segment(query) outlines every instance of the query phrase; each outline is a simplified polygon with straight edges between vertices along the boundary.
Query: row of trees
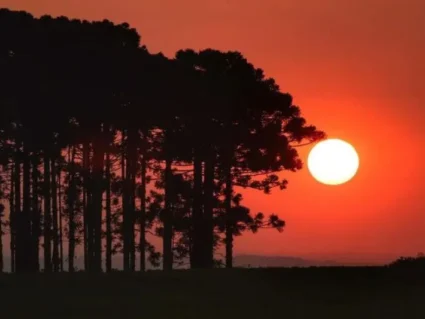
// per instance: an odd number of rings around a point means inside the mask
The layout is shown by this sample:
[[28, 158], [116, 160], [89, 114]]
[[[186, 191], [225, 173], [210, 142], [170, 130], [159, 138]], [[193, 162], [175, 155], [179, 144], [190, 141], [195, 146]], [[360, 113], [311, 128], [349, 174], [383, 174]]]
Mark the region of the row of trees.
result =
[[[10, 237], [11, 269], [17, 272], [75, 270], [75, 258], [79, 251], [84, 257], [84, 268], [88, 271], [112, 271], [112, 255], [122, 254], [124, 271], [136, 271], [136, 257], [141, 271], [146, 270], [146, 261], [170, 271], [174, 265], [189, 261], [192, 268], [211, 268], [220, 262], [219, 248], [224, 245], [226, 267], [232, 267], [234, 237], [245, 231], [256, 231], [262, 228], [275, 228], [281, 231], [285, 224], [277, 215], [251, 214], [249, 209], [242, 205], [242, 196], [236, 192], [237, 187], [254, 188], [267, 193], [273, 188], [285, 189], [288, 181], [280, 179], [277, 173], [284, 170], [296, 171], [303, 167], [295, 147], [322, 139], [324, 134], [306, 123], [289, 94], [282, 93], [273, 79], [266, 78], [262, 70], [254, 67], [238, 52], [222, 52], [210, 49], [201, 51], [181, 50], [172, 60], [160, 54], [152, 54], [141, 44], [138, 33], [126, 24], [116, 25], [108, 21], [92, 22], [45, 16], [37, 19], [25, 12], [15, 12], [3, 9], [0, 13], [0, 127], [1, 205], [0, 216], [2, 233]], [[0, 237], [0, 269], [3, 269], [3, 244]], [[162, 248], [150, 242], [156, 237], [161, 238]]]

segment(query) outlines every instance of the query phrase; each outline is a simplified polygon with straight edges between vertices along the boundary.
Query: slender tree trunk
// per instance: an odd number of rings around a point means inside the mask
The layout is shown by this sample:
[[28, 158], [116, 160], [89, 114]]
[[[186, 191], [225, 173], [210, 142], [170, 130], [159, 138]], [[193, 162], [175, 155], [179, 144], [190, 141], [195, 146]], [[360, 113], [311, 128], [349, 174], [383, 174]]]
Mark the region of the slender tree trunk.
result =
[[135, 203], [136, 180], [137, 166], [136, 168], [137, 160], [137, 130], [133, 129], [129, 130], [128, 138], [127, 151], [127, 175], [128, 185], [129, 195], [128, 193], [129, 207], [128, 213], [129, 221], [129, 229], [128, 229], [130, 257], [130, 270], [135, 272], [135, 234], [134, 236], [135, 228], [135, 212], [136, 208]]
[[[26, 272], [32, 270], [32, 260], [31, 237], [30, 210], [31, 210], [30, 173], [31, 168], [27, 145], [24, 145], [22, 153], [23, 163], [23, 206], [21, 211], [20, 198], [20, 169], [16, 170], [15, 191], [15, 196], [20, 199], [16, 201], [16, 205], [19, 210], [19, 214], [17, 216], [16, 254], [16, 272]], [[19, 193], [17, 190], [19, 185]]]
[[[15, 216], [14, 220], [15, 226], [15, 271], [20, 272], [22, 271], [21, 267], [22, 263], [22, 222], [21, 199], [21, 165], [20, 160], [16, 157], [15, 168], [15, 174], [14, 179], [15, 179], [14, 183], [15, 189], [14, 193], [15, 197]], [[19, 152], [19, 150], [16, 151]], [[16, 156], [19, 157], [19, 155]]]
[[51, 255], [51, 200], [51, 195], [50, 172], [50, 158], [45, 151], [44, 158], [44, 218], [44, 266], [45, 272], [52, 272]]
[[230, 160], [226, 166], [225, 176], [226, 180], [225, 195], [226, 224], [225, 236], [226, 264], [226, 268], [233, 268], [233, 229], [232, 206], [232, 196], [233, 190], [231, 169]]
[[134, 206], [134, 181], [132, 173], [133, 171], [132, 165], [133, 166], [131, 153], [128, 146], [127, 150], [126, 169], [126, 201], [127, 199], [126, 208], [126, 223], [125, 234], [127, 246], [128, 262], [129, 271], [133, 271], [134, 259], [134, 248], [133, 250], [134, 244]]
[[41, 232], [40, 225], [40, 216], [39, 197], [38, 199], [39, 193], [39, 183], [38, 160], [36, 154], [33, 154], [32, 159], [32, 239], [33, 261], [33, 269], [36, 273], [40, 270], [39, 255], [39, 244]]
[[135, 168], [134, 166], [135, 162], [133, 160], [132, 171], [130, 182], [130, 193], [131, 191], [130, 198], [131, 198], [130, 205], [130, 212], [131, 220], [129, 236], [130, 244], [130, 265], [131, 271], [135, 272], [136, 265], [135, 236], [135, 224], [136, 210], [135, 195], [136, 173], [134, 172]]
[[128, 214], [128, 184], [127, 173], [128, 167], [126, 167], [126, 163], [125, 140], [125, 132], [122, 132], [122, 139], [121, 143], [122, 147], [121, 160], [121, 172], [123, 189], [122, 196], [122, 227], [123, 249], [123, 267], [124, 271], [130, 271], [130, 262], [129, 257], [130, 253], [128, 236], [129, 228], [128, 223], [129, 225]]
[[103, 184], [104, 158], [104, 150], [102, 136], [98, 136], [95, 140], [93, 154], [93, 181], [94, 179], [93, 188], [93, 213], [92, 211], [93, 219], [93, 251], [94, 271], [98, 272], [102, 272], [102, 232], [103, 190], [104, 189]]
[[143, 154], [141, 161], [141, 190], [140, 194], [141, 198], [141, 205], [140, 228], [140, 235], [139, 239], [140, 255], [140, 271], [146, 271], [146, 185], [146, 177], [147, 172], [146, 154]]
[[214, 264], [214, 226], [213, 222], [214, 196], [214, 154], [210, 154], [210, 155], [205, 162], [204, 194], [204, 206], [205, 228], [203, 231], [205, 237], [204, 258], [204, 266], [207, 268], [213, 268]]
[[52, 218], [53, 226], [53, 268], [54, 272], [59, 272], [59, 240], [58, 223], [57, 190], [57, 182], [56, 184], [57, 173], [56, 160], [52, 158], [51, 163], [51, 185], [52, 195], [51, 193], [52, 199], [52, 210], [53, 220]]
[[69, 222], [68, 245], [68, 272], [74, 272], [75, 245], [75, 232], [76, 228], [75, 219], [75, 205], [77, 194], [76, 195], [75, 174], [75, 147], [70, 147], [69, 150], [69, 162], [70, 167], [69, 174], [68, 197], [67, 195], [68, 204], [67, 204], [69, 212], [68, 211]]
[[16, 264], [15, 259], [16, 253], [15, 244], [16, 240], [15, 219], [16, 221], [15, 214], [15, 207], [16, 209], [15, 202], [14, 188], [15, 182], [15, 168], [16, 164], [12, 164], [11, 166], [10, 173], [10, 179], [11, 183], [10, 187], [9, 206], [10, 211], [9, 218], [10, 240], [10, 248], [11, 260], [10, 258], [11, 263], [10, 268], [11, 268], [11, 272], [14, 273], [16, 269]]
[[[3, 273], [4, 269], [4, 261], [3, 248], [3, 234], [4, 236], [3, 227], [3, 220], [5, 207], [3, 205], [2, 208], [0, 211], [0, 274]], [[5, 170], [7, 173], [7, 171], [4, 166], [2, 166], [1, 172], [2, 174]], [[3, 194], [3, 184], [0, 184], [0, 190]]]
[[62, 176], [61, 171], [59, 168], [57, 174], [58, 179], [57, 183], [58, 187], [58, 201], [59, 221], [59, 253], [60, 271], [64, 271], [63, 247], [63, 213], [62, 209], [63, 207], [62, 203], [62, 199], [61, 174]]
[[192, 247], [191, 264], [191, 268], [198, 268], [202, 267], [202, 251], [203, 247], [202, 242], [202, 229], [201, 231], [203, 217], [202, 196], [202, 162], [197, 151], [195, 149], [194, 160], [194, 174], [193, 197], [192, 220]]
[[164, 223], [163, 236], [163, 269], [167, 271], [172, 270], [173, 266], [173, 252], [172, 247], [173, 227], [172, 222], [173, 224], [172, 208], [171, 199], [171, 195], [173, 191], [172, 178], [172, 162], [170, 154], [166, 153], [165, 182], [165, 202], [163, 222]]
[[110, 144], [108, 147], [106, 154], [106, 172], [105, 176], [106, 180], [106, 259], [105, 257], [106, 263], [106, 272], [112, 272], [112, 223], [111, 200], [111, 165], [110, 150], [109, 152]]
[[23, 147], [23, 188], [23, 205], [22, 210], [19, 217], [18, 229], [17, 246], [17, 271], [27, 272], [32, 270], [32, 266], [31, 227], [30, 219], [31, 203], [31, 187], [30, 180], [31, 168], [29, 154], [27, 147], [27, 143], [25, 143]]
[[83, 145], [83, 161], [84, 179], [83, 204], [84, 208], [83, 217], [84, 226], [83, 224], [84, 232], [84, 262], [86, 271], [91, 271], [92, 253], [92, 249], [90, 232], [91, 202], [91, 195], [90, 164], [90, 145], [86, 140]]

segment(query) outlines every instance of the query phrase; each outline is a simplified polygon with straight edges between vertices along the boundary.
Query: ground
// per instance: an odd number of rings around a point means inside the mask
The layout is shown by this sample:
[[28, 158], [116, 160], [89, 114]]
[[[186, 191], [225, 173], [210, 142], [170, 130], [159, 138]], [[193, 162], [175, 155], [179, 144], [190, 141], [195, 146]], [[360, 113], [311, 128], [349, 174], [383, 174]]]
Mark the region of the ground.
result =
[[93, 275], [82, 273], [70, 274], [6, 275], [0, 276], [0, 318], [10, 319], [35, 317], [60, 319], [65, 318], [112, 318], [116, 319], [127, 318], [185, 318], [213, 319], [228, 318], [325, 318], [349, 319], [354, 318], [388, 319], [393, 318], [407, 319], [414, 318], [425, 318], [425, 271], [394, 270], [383, 267], [371, 267], [369, 268], [324, 268], [290, 269], [277, 268], [263, 269], [237, 269], [229, 270], [221, 269], [201, 271], [178, 271], [167, 273], [157, 271], [144, 274], [130, 274], [118, 273]]

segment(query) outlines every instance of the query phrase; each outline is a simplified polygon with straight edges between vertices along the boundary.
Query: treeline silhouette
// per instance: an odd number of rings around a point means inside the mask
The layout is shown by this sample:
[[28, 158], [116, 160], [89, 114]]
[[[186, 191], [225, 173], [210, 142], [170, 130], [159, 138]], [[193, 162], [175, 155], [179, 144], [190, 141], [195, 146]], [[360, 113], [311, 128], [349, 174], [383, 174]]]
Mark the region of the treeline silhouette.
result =
[[425, 270], [425, 257], [423, 253], [419, 253], [416, 257], [401, 257], [394, 261], [389, 264], [390, 267], [404, 270], [406, 269], [412, 271], [416, 269]]
[[[127, 24], [116, 25], [108, 21], [92, 22], [46, 16], [35, 18], [27, 13], [0, 9], [0, 119], [1, 215], [2, 233], [10, 237], [11, 271], [16, 272], [57, 272], [62, 270], [75, 271], [76, 254], [80, 251], [84, 258], [84, 270], [96, 272], [113, 270], [112, 255], [122, 254], [124, 271], [136, 271], [136, 257], [143, 272], [148, 262], [167, 270], [189, 259], [191, 268], [210, 268], [220, 265], [219, 248], [224, 245], [226, 267], [232, 267], [234, 237], [246, 231], [255, 232], [262, 228], [274, 228], [281, 231], [286, 224], [276, 215], [252, 214], [243, 204], [236, 187], [253, 188], [268, 193], [275, 187], [284, 189], [288, 183], [276, 174], [284, 170], [297, 171], [303, 166], [295, 147], [320, 140], [325, 134], [306, 123], [290, 94], [282, 93], [273, 79], [265, 77], [264, 72], [250, 63], [238, 52], [222, 52], [211, 49], [201, 51], [181, 50], [171, 59], [161, 54], [152, 54], [141, 44], [139, 34]], [[0, 270], [4, 268], [4, 246], [0, 235]], [[162, 239], [162, 248], [158, 251], [152, 240], [155, 236]]]

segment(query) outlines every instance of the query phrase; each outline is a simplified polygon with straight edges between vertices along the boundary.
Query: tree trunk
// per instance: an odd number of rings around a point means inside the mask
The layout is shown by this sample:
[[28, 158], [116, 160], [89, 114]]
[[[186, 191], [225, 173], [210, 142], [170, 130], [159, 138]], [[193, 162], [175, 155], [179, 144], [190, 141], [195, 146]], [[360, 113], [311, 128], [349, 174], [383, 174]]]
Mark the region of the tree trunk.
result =
[[27, 149], [27, 145], [24, 144], [22, 155], [23, 157], [23, 206], [20, 212], [18, 217], [17, 240], [16, 245], [17, 243], [16, 268], [17, 272], [26, 272], [31, 270], [32, 261], [31, 246], [31, 231], [30, 216], [31, 204], [30, 181], [30, 169], [31, 169], [29, 155]]
[[93, 217], [93, 265], [94, 271], [98, 272], [102, 272], [102, 227], [103, 195], [103, 188], [104, 154], [104, 149], [103, 145], [102, 134], [95, 139], [93, 147], [93, 182], [93, 209], [92, 213]]
[[39, 193], [39, 182], [38, 159], [36, 154], [33, 154], [32, 161], [32, 240], [33, 262], [33, 271], [38, 272], [40, 268], [39, 257], [39, 244], [41, 232], [40, 225], [40, 216], [39, 197], [38, 199]]
[[146, 154], [143, 153], [141, 161], [141, 190], [140, 194], [141, 204], [140, 229], [139, 245], [140, 251], [140, 271], [146, 271], [146, 185], [147, 187], [146, 178], [147, 171], [146, 165], [147, 167], [146, 158]]
[[214, 188], [214, 154], [210, 154], [210, 155], [205, 162], [204, 194], [204, 205], [205, 229], [203, 230], [205, 246], [203, 250], [204, 252], [204, 266], [207, 268], [213, 268], [214, 264], [214, 226], [213, 222]]
[[225, 176], [226, 182], [225, 193], [226, 229], [225, 234], [226, 268], [233, 268], [233, 229], [232, 206], [232, 196], [233, 190], [231, 168], [230, 162], [226, 164], [225, 172]]
[[173, 221], [171, 199], [171, 195], [173, 191], [172, 178], [172, 162], [170, 154], [166, 151], [165, 183], [165, 199], [163, 221], [163, 269], [167, 271], [172, 270], [173, 266], [173, 252], [172, 247], [173, 227], [172, 225]]
[[[3, 240], [4, 231], [3, 233], [3, 220], [5, 208], [2, 204], [2, 208], [0, 210], [0, 274], [3, 273], [4, 269], [4, 265]], [[3, 184], [0, 184], [0, 192], [3, 193]], [[1, 172], [2, 174], [5, 170], [7, 173], [7, 171], [3, 165], [2, 168]], [[2, 197], [1, 199], [3, 200], [4, 198]]]
[[44, 158], [44, 195], [43, 193], [44, 199], [44, 266], [45, 272], [52, 272], [51, 255], [51, 196], [50, 191], [51, 187], [50, 180], [50, 158], [45, 151]]
[[130, 270], [135, 272], [135, 238], [134, 234], [135, 228], [135, 212], [136, 208], [135, 203], [136, 188], [137, 158], [137, 130], [131, 128], [128, 135], [127, 152], [127, 172], [128, 190], [129, 192], [128, 197], [129, 203], [128, 218], [129, 216], [128, 234], [129, 238], [128, 238], [130, 254]]
[[15, 259], [16, 253], [15, 244], [16, 240], [15, 219], [15, 198], [14, 194], [15, 176], [15, 168], [16, 164], [12, 164], [11, 166], [10, 173], [10, 177], [11, 183], [10, 187], [9, 206], [10, 211], [9, 218], [10, 240], [10, 252], [11, 256], [10, 263], [11, 261], [10, 269], [11, 267], [11, 272], [14, 273], [16, 269], [16, 264]]
[[30, 183], [30, 161], [28, 152], [25, 145], [22, 153], [23, 163], [23, 206], [21, 211], [21, 195], [20, 197], [21, 189], [20, 166], [18, 163], [15, 176], [15, 196], [16, 214], [16, 269], [17, 272], [25, 272], [30, 271], [32, 267], [31, 257], [31, 233], [30, 214], [31, 206]]
[[84, 246], [84, 263], [86, 272], [91, 270], [92, 254], [92, 249], [90, 232], [91, 202], [91, 195], [90, 164], [90, 146], [87, 140], [83, 145], [83, 162], [84, 178], [83, 185], [84, 183], [83, 200], [83, 210]]
[[75, 221], [75, 210], [74, 212], [75, 207], [76, 197], [75, 172], [75, 146], [69, 149], [70, 154], [69, 155], [69, 163], [70, 167], [69, 172], [68, 197], [68, 205], [67, 203], [68, 209], [69, 226], [68, 241], [68, 272], [74, 272], [75, 245], [75, 230], [76, 226]]
[[106, 181], [106, 259], [106, 265], [105, 263], [106, 272], [112, 272], [112, 223], [111, 200], [111, 164], [110, 153], [109, 149], [110, 145], [108, 147], [106, 154], [106, 171], [105, 175]]
[[121, 143], [122, 147], [121, 158], [121, 167], [122, 185], [123, 189], [122, 194], [122, 227], [123, 249], [123, 271], [129, 271], [130, 267], [130, 262], [129, 258], [130, 252], [129, 248], [128, 231], [129, 227], [128, 226], [129, 222], [128, 217], [128, 186], [127, 173], [128, 167], [126, 167], [126, 154], [124, 144], [125, 146], [125, 132], [122, 132], [122, 139]]
[[21, 164], [18, 158], [20, 155], [18, 154], [19, 150], [18, 149], [15, 161], [14, 189], [15, 201], [15, 215], [14, 219], [15, 233], [15, 271], [20, 273], [21, 269], [22, 257], [21, 258], [22, 252], [22, 222], [21, 199]]
[[127, 247], [128, 259], [128, 270], [134, 271], [134, 218], [134, 211], [135, 207], [134, 198], [134, 187], [133, 166], [132, 159], [129, 155], [130, 151], [127, 151], [127, 157], [126, 164], [127, 162], [126, 173], [126, 190], [127, 194], [126, 197], [127, 201], [126, 206], [126, 227], [125, 234]]
[[131, 163], [129, 142], [127, 142], [126, 163], [126, 189], [125, 187], [126, 193], [126, 223], [125, 234], [127, 247], [128, 261], [128, 271], [132, 271], [132, 242], [134, 239], [131, 234], [133, 214], [132, 209], [133, 196], [132, 195], [132, 175], [131, 177], [132, 169], [132, 163]]
[[59, 255], [60, 271], [64, 271], [63, 247], [63, 210], [62, 199], [61, 174], [62, 176], [60, 168], [57, 173], [58, 181], [57, 180], [58, 190], [58, 201], [59, 221]]
[[130, 221], [129, 232], [130, 254], [130, 267], [131, 271], [135, 271], [136, 264], [135, 263], [136, 259], [135, 244], [135, 220], [136, 214], [135, 191], [136, 178], [135, 167], [135, 161], [132, 160], [132, 171], [130, 181], [130, 199], [131, 199], [129, 204], [130, 210]]
[[52, 158], [51, 161], [51, 185], [52, 195], [51, 193], [52, 201], [52, 212], [53, 220], [52, 218], [53, 226], [53, 272], [59, 272], [59, 239], [58, 224], [57, 189], [57, 182], [56, 184], [57, 173], [56, 160]]
[[202, 162], [197, 151], [195, 149], [194, 160], [194, 175], [193, 198], [192, 221], [192, 243], [191, 268], [198, 268], [202, 267], [202, 255], [203, 251], [202, 242], [202, 222], [203, 218], [202, 195]]

